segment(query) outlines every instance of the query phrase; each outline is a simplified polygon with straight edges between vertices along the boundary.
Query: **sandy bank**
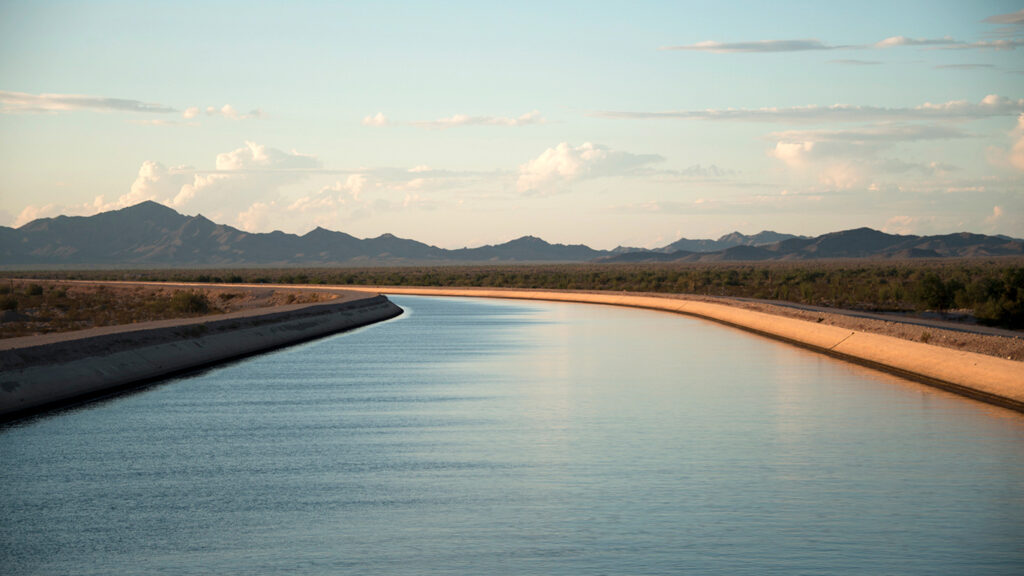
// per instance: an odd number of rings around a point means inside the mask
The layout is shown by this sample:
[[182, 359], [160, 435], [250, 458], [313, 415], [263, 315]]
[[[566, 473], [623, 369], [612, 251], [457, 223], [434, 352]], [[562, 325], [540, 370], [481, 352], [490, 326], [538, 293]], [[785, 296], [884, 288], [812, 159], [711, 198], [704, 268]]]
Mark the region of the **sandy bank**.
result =
[[287, 306], [197, 318], [159, 321], [13, 339], [0, 340], [0, 420], [8, 420], [55, 405], [110, 392], [170, 375], [285, 346], [384, 320], [401, 314], [401, 309], [382, 296], [368, 294], [360, 298]]
[[678, 298], [594, 293], [497, 289], [469, 289], [377, 287], [372, 289], [389, 294], [485, 297], [574, 302], [615, 305], [673, 312], [708, 319], [797, 345], [842, 359], [899, 375], [989, 403], [1024, 412], [1024, 363], [975, 353], [948, 349], [878, 334], [869, 333], [725, 305]]

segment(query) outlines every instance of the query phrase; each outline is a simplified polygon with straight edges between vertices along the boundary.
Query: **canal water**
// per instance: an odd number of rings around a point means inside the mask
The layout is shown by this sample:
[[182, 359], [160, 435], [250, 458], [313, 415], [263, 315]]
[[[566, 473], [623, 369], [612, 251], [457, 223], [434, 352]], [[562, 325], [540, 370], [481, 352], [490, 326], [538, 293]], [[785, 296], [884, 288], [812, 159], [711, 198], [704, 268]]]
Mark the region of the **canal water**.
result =
[[1024, 416], [707, 322], [665, 313], [589, 305], [411, 297], [393, 297], [407, 312], [394, 320], [190, 375], [119, 397], [0, 428], [0, 572], [11, 574], [779, 574], [1024, 574]]

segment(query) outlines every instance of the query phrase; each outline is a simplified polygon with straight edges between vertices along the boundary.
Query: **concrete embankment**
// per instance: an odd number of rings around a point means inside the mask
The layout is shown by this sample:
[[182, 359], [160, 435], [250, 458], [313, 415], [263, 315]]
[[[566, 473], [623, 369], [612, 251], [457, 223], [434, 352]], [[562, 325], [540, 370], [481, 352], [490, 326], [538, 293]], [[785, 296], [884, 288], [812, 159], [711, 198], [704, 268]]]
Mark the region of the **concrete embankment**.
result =
[[485, 297], [574, 302], [625, 306], [673, 312], [708, 319], [911, 379], [992, 404], [1024, 412], [1024, 363], [980, 354], [949, 349], [878, 334], [862, 332], [754, 311], [725, 305], [678, 298], [645, 296], [625, 294], [493, 289], [469, 289], [374, 287], [378, 291], [388, 294]]
[[381, 295], [368, 295], [359, 299], [312, 304], [303, 304], [199, 318], [151, 322], [32, 337], [10, 339], [0, 342], [0, 421], [13, 419], [53, 406], [109, 393], [124, 388], [225, 361], [285, 346], [388, 319], [401, 314], [401, 309]]

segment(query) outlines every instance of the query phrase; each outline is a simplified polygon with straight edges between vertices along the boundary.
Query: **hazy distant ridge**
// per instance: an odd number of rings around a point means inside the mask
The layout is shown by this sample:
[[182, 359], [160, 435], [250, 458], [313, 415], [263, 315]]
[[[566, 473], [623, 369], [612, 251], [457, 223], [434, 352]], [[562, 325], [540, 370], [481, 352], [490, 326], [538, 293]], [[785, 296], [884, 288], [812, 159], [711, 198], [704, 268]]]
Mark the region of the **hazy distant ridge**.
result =
[[503, 244], [448, 250], [387, 234], [362, 240], [346, 233], [317, 228], [302, 236], [280, 232], [250, 233], [211, 221], [200, 215], [189, 217], [151, 201], [130, 207], [87, 217], [41, 218], [16, 229], [0, 226], [0, 265], [9, 268], [26, 266], [125, 267], [342, 265], [376, 265], [453, 263], [572, 262], [698, 262], [880, 257], [953, 257], [1011, 255], [1024, 254], [1024, 241], [1005, 237], [963, 233], [935, 236], [892, 235], [866, 228], [836, 232], [812, 238], [766, 231], [750, 236], [734, 232], [716, 240], [682, 239], [656, 250], [620, 249], [605, 252], [582, 245], [553, 244], [529, 235]]

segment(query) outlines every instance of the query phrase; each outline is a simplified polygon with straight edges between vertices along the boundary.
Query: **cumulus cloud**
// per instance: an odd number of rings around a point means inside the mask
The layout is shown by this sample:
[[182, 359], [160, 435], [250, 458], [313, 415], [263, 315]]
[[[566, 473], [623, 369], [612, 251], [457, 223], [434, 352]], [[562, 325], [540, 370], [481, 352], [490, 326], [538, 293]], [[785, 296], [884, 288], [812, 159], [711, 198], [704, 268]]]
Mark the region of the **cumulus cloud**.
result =
[[256, 202], [240, 215], [239, 222], [248, 227], [247, 230], [254, 231], [264, 229], [271, 216], [285, 220], [292, 220], [298, 217], [305, 221], [309, 221], [318, 226], [328, 227], [336, 224], [340, 221], [364, 215], [371, 205], [361, 197], [361, 193], [368, 180], [363, 174], [351, 174], [344, 181], [338, 180], [333, 184], [321, 187], [318, 192], [306, 195], [290, 201]]
[[238, 213], [236, 220], [240, 228], [249, 232], [253, 232], [268, 231], [270, 219], [277, 210], [276, 203], [272, 202], [257, 201], [244, 211]]
[[815, 176], [818, 182], [834, 189], [846, 189], [861, 185], [867, 185], [873, 179], [883, 175], [900, 174], [911, 172], [932, 176], [954, 171], [956, 167], [940, 162], [908, 162], [898, 159], [881, 157], [879, 153], [894, 143], [967, 137], [961, 131], [946, 126], [894, 125], [883, 124], [847, 130], [794, 130], [774, 133], [769, 136], [776, 142], [767, 154], [793, 170]]
[[1018, 119], [1016, 129], [1011, 133], [1015, 140], [1009, 153], [1009, 161], [1012, 166], [1019, 170], [1024, 171], [1024, 113]]
[[375, 115], [367, 116], [363, 118], [362, 123], [365, 126], [385, 126], [389, 124], [389, 120], [383, 113], [379, 112]]
[[1024, 98], [1016, 100], [992, 94], [977, 103], [961, 100], [938, 103], [927, 102], [913, 107], [887, 107], [838, 104], [827, 106], [814, 105], [790, 107], [740, 108], [654, 112], [605, 111], [592, 113], [592, 116], [613, 119], [679, 119], [733, 121], [792, 122], [823, 122], [916, 121], [926, 119], [970, 119], [1016, 115], [1024, 112]]
[[300, 153], [296, 151], [285, 152], [249, 141], [246, 141], [244, 147], [229, 152], [218, 154], [216, 158], [217, 171], [269, 170], [275, 171], [306, 170], [318, 169], [322, 164], [313, 156]]
[[985, 222], [990, 225], [994, 225], [1000, 223], [1004, 216], [1004, 209], [1000, 206], [993, 206], [992, 214], [986, 218]]
[[70, 205], [51, 203], [39, 206], [33, 205], [26, 206], [19, 214], [14, 223], [13, 227], [19, 227], [36, 219], [52, 217], [60, 215], [76, 216], [91, 215], [101, 211], [113, 209], [117, 207], [106, 203], [101, 195], [91, 201]]
[[[221, 117], [234, 120], [260, 119], [264, 117], [264, 112], [260, 109], [254, 109], [246, 113], [242, 113], [229, 104], [226, 104], [220, 107], [208, 106], [205, 110], [206, 116], [212, 116]], [[194, 107], [186, 110], [186, 114], [195, 110], [192, 115], [198, 115], [198, 110]]]
[[176, 112], [175, 108], [165, 105], [145, 102], [137, 100], [70, 94], [35, 94], [7, 91], [0, 91], [0, 113], [14, 114], [19, 113], [49, 113], [82, 110], [91, 110], [113, 112], [130, 112], [163, 114]]
[[185, 119], [191, 119], [195, 118], [199, 115], [200, 111], [199, 107], [193, 106], [188, 108], [183, 112], [182, 117]]
[[41, 206], [29, 205], [24, 208], [15, 219], [13, 226], [16, 228], [40, 218], [53, 217], [65, 213], [65, 207], [54, 203], [49, 203]]
[[93, 202], [80, 206], [28, 206], [18, 220], [23, 221], [55, 210], [59, 213], [88, 214], [130, 206], [146, 200], [151, 200], [179, 209], [196, 209], [224, 217], [244, 213], [247, 225], [254, 225], [260, 221], [258, 216], [271, 207], [282, 187], [299, 182], [320, 169], [321, 163], [314, 157], [296, 152], [286, 152], [252, 142], [246, 142], [244, 147], [216, 155], [216, 170], [199, 170], [188, 166], [168, 167], [157, 161], [144, 161], [127, 193], [108, 202], [103, 196], [96, 197]]
[[627, 174], [635, 170], [664, 160], [662, 156], [647, 154], [641, 155], [620, 151], [612, 150], [604, 146], [587, 143], [574, 147], [564, 142], [553, 148], [549, 148], [537, 157], [520, 166], [517, 186], [520, 192], [535, 191], [578, 180]]
[[694, 44], [662, 47], [661, 50], [676, 51], [697, 51], [715, 53], [763, 53], [786, 52], [831, 50], [849, 47], [845, 46], [837, 46], [827, 45], [816, 39], [799, 39], [795, 40], [778, 40], [731, 42], [702, 41]]
[[535, 110], [516, 117], [484, 116], [472, 116], [464, 114], [457, 114], [450, 117], [438, 119], [433, 121], [425, 121], [413, 122], [414, 125], [434, 129], [443, 129], [466, 126], [521, 126], [545, 123], [545, 119]]
[[810, 156], [814, 154], [815, 142], [811, 141], [796, 142], [790, 141], [779, 141], [769, 155], [791, 166], [801, 166], [805, 164]]
[[118, 207], [130, 206], [148, 200], [166, 202], [175, 198], [184, 186], [193, 181], [194, 177], [189, 171], [188, 167], [169, 169], [159, 162], [153, 161], [145, 161], [140, 168], [137, 176], [128, 193], [118, 199]]

